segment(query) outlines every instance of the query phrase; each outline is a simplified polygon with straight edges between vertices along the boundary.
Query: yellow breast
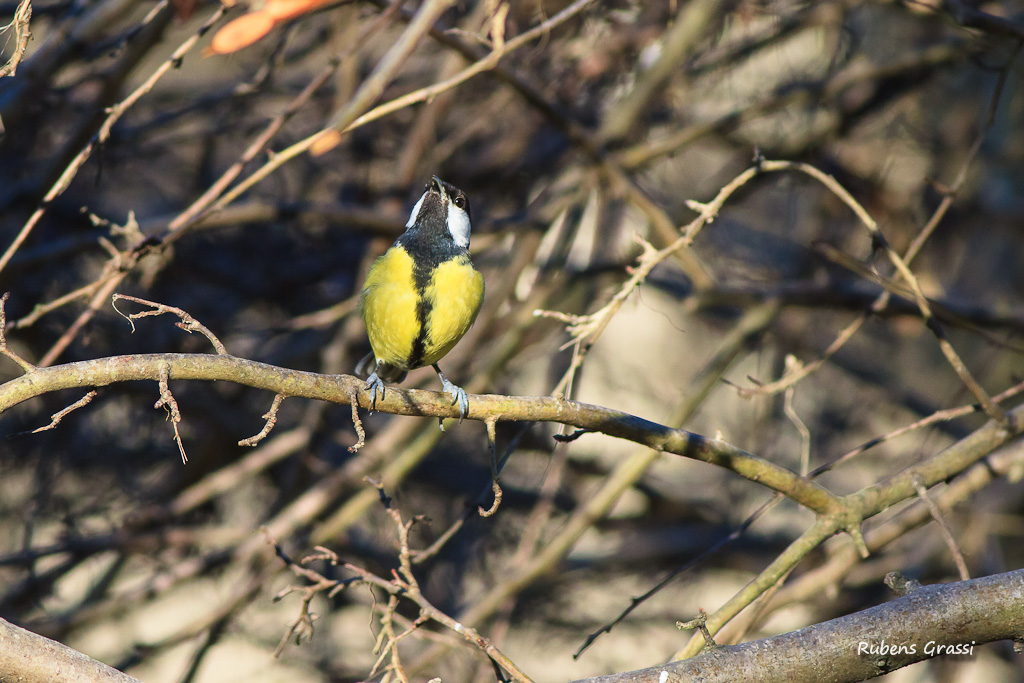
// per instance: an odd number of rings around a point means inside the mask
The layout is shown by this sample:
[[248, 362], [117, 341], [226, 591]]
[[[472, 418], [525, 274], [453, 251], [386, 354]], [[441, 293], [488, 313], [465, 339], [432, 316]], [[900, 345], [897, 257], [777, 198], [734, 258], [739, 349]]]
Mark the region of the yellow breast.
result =
[[372, 349], [377, 360], [402, 369], [410, 369], [436, 363], [447, 354], [472, 325], [482, 302], [484, 290], [483, 277], [473, 267], [468, 255], [462, 254], [448, 260], [425, 272], [421, 269], [418, 283], [414, 258], [400, 245], [395, 245], [375, 262], [368, 273], [362, 299], [362, 311]]
[[427, 324], [422, 363], [429, 366], [444, 357], [464, 335], [475, 320], [483, 299], [484, 284], [482, 275], [474, 269], [468, 256], [463, 255], [442, 263], [434, 270], [425, 294], [426, 301], [431, 305], [426, 320]]
[[377, 360], [404, 369], [409, 369], [407, 363], [410, 358], [415, 340], [419, 337], [421, 329], [417, 308], [420, 298], [414, 279], [413, 258], [402, 248], [397, 246], [391, 248], [370, 267], [364, 287], [361, 304], [362, 311], [372, 349]]

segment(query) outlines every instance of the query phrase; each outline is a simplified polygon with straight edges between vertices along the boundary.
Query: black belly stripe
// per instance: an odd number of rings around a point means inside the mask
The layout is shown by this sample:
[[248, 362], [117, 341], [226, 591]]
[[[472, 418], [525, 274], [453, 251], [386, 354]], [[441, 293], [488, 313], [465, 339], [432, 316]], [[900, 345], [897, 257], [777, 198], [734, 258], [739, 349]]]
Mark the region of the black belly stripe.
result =
[[418, 298], [416, 313], [419, 331], [413, 342], [410, 355], [407, 362], [407, 370], [421, 367], [427, 340], [429, 336], [428, 322], [432, 306], [426, 295], [434, 271], [440, 264], [463, 255], [467, 251], [446, 240], [428, 239], [420, 230], [410, 229], [398, 240], [401, 245], [412, 258], [414, 284]]
[[411, 351], [407, 366], [411, 369], [420, 367], [425, 351], [425, 347], [428, 331], [428, 324], [429, 316], [432, 306], [425, 296], [426, 284], [421, 285], [419, 278], [416, 278], [416, 287], [418, 295], [418, 300], [416, 310], [416, 314], [419, 327], [419, 331], [413, 342]]

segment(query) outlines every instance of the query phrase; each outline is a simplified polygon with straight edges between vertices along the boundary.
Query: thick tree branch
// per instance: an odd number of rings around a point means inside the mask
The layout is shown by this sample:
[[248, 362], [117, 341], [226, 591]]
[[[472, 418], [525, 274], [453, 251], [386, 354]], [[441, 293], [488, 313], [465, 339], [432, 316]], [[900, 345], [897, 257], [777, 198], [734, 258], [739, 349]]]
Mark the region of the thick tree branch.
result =
[[[196, 354], [140, 354], [104, 358], [36, 369], [0, 386], [0, 413], [30, 398], [69, 388], [104, 386], [119, 382], [141, 380], [159, 380], [163, 368], [168, 369], [170, 380], [226, 380], [284, 395], [350, 404], [354, 394], [363, 408], [370, 406], [363, 380], [347, 375], [327, 375], [293, 370], [226, 355]], [[717, 465], [786, 495], [819, 515], [838, 511], [838, 499], [825, 489], [787, 469], [750, 454], [723, 441], [654, 423], [627, 413], [583, 403], [547, 397], [519, 397], [496, 395], [472, 395], [468, 419], [485, 420], [555, 422], [631, 441], [662, 451]], [[444, 393], [388, 387], [383, 397], [376, 399], [376, 410], [387, 413], [445, 418], [458, 417], [458, 410]]]
[[50, 683], [57, 680], [66, 683], [139, 683], [138, 680], [62, 644], [21, 628], [0, 618], [0, 681], [17, 681], [21, 683]]
[[[827, 680], [839, 683], [865, 680], [941, 654], [975, 654], [978, 644], [1024, 636], [1024, 569], [962, 582], [926, 586], [882, 605], [785, 634], [739, 645], [717, 647], [693, 658], [643, 670], [587, 679], [587, 683], [659, 683], [756, 681], [762, 683]], [[970, 649], [948, 650], [951, 645]]]
[[[811, 550], [839, 531], [846, 529], [863, 557], [869, 551], [860, 533], [863, 521], [916, 494], [913, 482], [918, 481], [929, 487], [963, 472], [972, 465], [1018, 436], [1024, 428], [1024, 405], [1008, 410], [1006, 422], [989, 420], [985, 425], [935, 455], [884, 480], [842, 498], [838, 514], [827, 517], [821, 517], [754, 579], [710, 616], [707, 623], [714, 634], [756, 599], [783, 579]], [[680, 659], [692, 657], [704, 647], [703, 639], [695, 635], [673, 658]]]

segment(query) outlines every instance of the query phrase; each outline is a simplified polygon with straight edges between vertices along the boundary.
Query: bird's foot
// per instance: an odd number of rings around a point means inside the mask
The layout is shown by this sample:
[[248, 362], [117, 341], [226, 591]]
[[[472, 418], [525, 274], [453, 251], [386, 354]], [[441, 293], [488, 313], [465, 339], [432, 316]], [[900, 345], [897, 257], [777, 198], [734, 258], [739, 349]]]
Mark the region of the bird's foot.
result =
[[465, 390], [449, 381], [449, 380], [441, 374], [442, 384], [442, 388], [444, 392], [450, 394], [453, 398], [453, 404], [457, 402], [459, 406], [459, 411], [460, 415], [459, 419], [460, 423], [468, 415], [469, 405], [468, 397]]
[[375, 405], [378, 389], [382, 398], [384, 397], [385, 391], [384, 384], [375, 371], [369, 377], [365, 386], [364, 389], [370, 391], [370, 404], [369, 408], [371, 411], [375, 409]]

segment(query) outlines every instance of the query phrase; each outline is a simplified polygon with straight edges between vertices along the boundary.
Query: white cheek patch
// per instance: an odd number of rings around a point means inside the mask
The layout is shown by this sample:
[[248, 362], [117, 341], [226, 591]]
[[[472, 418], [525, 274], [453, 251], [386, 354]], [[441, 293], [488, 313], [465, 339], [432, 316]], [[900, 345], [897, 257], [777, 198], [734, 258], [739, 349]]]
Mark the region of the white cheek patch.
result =
[[447, 227], [456, 245], [463, 248], [468, 248], [470, 241], [470, 236], [471, 228], [469, 216], [464, 210], [458, 207], [452, 202], [448, 202], [447, 217]]
[[408, 228], [412, 227], [416, 221], [418, 215], [423, 203], [428, 193], [425, 192], [417, 202], [414, 206], [412, 210], [408, 221], [405, 227]]

